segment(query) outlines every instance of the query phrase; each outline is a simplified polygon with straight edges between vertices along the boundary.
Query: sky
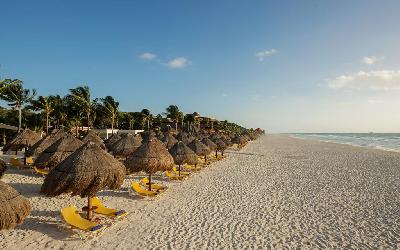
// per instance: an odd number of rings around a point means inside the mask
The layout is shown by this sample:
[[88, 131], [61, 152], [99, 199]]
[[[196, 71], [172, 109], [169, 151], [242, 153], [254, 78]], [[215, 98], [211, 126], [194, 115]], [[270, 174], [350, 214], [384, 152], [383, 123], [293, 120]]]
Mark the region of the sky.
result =
[[269, 132], [400, 132], [400, 1], [338, 1], [334, 0], [316, 1], [207, 0], [197, 1], [192, 0], [78, 1], [15, 1], [0, 1], [1, 16], [0, 29], [0, 78], [17, 78], [23, 80], [25, 87], [37, 89], [39, 95], [66, 94], [68, 89], [83, 85], [90, 86], [93, 98], [111, 95], [119, 101], [121, 111], [139, 111], [146, 107], [156, 114], [163, 112], [168, 105], [176, 104], [186, 113], [196, 112], [223, 120], [227, 119], [247, 127], [260, 127]]

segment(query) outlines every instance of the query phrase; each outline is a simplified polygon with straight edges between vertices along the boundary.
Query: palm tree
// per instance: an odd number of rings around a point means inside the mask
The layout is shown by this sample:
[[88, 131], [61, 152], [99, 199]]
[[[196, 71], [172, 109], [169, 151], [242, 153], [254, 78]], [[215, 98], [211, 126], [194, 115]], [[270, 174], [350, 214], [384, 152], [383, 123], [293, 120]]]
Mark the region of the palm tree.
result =
[[30, 102], [36, 94], [36, 90], [24, 89], [21, 81], [17, 79], [13, 80], [7, 79], [2, 82], [2, 90], [0, 93], [0, 98], [9, 103], [8, 105], [18, 110], [18, 132], [22, 131], [21, 130], [22, 116], [22, 110], [25, 104]]
[[175, 128], [177, 131], [177, 124], [181, 118], [182, 117], [183, 119], [183, 113], [179, 110], [178, 106], [174, 105], [171, 105], [166, 108], [166, 112], [163, 114], [166, 114], [167, 118], [169, 118], [173, 120], [175, 124]]
[[69, 90], [70, 94], [65, 97], [70, 101], [77, 107], [79, 107], [79, 109], [84, 116], [86, 116], [88, 130], [90, 128], [91, 124], [91, 115], [93, 115], [92, 111], [93, 105], [90, 94], [90, 90], [88, 86], [79, 86], [79, 87], [72, 89]]
[[114, 132], [114, 125], [118, 114], [119, 102], [116, 102], [112, 96], [106, 96], [105, 98], [101, 98], [101, 102], [102, 102], [100, 106], [100, 110], [106, 114], [107, 116], [111, 117], [111, 123], [112, 135]]
[[150, 123], [153, 118], [152, 114], [151, 113], [148, 109], [144, 109], [141, 111], [141, 115], [144, 121], [147, 122], [147, 129], [149, 132], [150, 128]]
[[49, 118], [52, 111], [53, 113], [54, 107], [54, 101], [53, 103], [54, 98], [51, 96], [38, 96], [36, 100], [31, 100], [31, 106], [30, 104], [29, 108], [36, 111], [43, 111], [45, 115], [46, 119], [46, 134], [48, 134], [49, 126]]

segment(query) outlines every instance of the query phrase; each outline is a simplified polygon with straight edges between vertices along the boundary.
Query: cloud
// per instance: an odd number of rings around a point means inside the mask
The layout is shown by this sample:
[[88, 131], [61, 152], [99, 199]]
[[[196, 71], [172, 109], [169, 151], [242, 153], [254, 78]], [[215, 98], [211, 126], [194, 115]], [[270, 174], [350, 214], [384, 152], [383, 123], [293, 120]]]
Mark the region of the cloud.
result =
[[329, 88], [334, 89], [342, 89], [346, 88], [351, 89], [359, 89], [382, 90], [394, 90], [400, 89], [400, 70], [381, 70], [377, 71], [368, 71], [370, 72], [363, 71], [350, 75], [343, 75], [339, 76], [332, 80], [328, 80], [328, 84]]
[[277, 53], [279, 52], [275, 49], [272, 49], [268, 50], [262, 51], [255, 53], [255, 55], [259, 60], [260, 61], [264, 61], [265, 59], [266, 58], [272, 56], [272, 55]]
[[363, 57], [361, 61], [363, 64], [372, 65], [377, 63], [378, 62], [383, 60], [385, 58], [383, 57], [379, 57], [373, 56], [367, 57], [369, 56], [364, 56], [366, 57]]
[[222, 93], [222, 97], [227, 97], [229, 95], [226, 93]]
[[172, 69], [182, 69], [189, 65], [190, 62], [184, 57], [177, 57], [179, 58], [174, 58], [165, 65]]
[[147, 61], [151, 61], [157, 58], [157, 55], [149, 52], [146, 52], [142, 54], [141, 53], [140, 58], [143, 60]]
[[383, 103], [383, 101], [382, 100], [370, 99], [369, 99], [366, 101], [370, 104], [376, 104]]

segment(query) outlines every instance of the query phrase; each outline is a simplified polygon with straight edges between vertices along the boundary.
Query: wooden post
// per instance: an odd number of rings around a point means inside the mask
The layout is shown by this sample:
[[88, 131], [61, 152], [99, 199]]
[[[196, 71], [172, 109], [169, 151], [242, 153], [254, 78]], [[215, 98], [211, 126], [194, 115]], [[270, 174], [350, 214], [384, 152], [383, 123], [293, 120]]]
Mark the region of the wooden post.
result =
[[207, 155], [203, 156], [205, 157], [205, 163], [207, 163]]
[[217, 155], [218, 150], [216, 148], [215, 157], [217, 160], [218, 158], [217, 159], [218, 153]]
[[88, 201], [87, 212], [87, 218], [88, 220], [92, 220], [93, 214], [91, 201], [91, 197], [88, 197]]
[[149, 191], [151, 191], [151, 174], [149, 174]]
[[181, 168], [180, 164], [179, 166], [178, 164], [178, 174], [180, 177]]

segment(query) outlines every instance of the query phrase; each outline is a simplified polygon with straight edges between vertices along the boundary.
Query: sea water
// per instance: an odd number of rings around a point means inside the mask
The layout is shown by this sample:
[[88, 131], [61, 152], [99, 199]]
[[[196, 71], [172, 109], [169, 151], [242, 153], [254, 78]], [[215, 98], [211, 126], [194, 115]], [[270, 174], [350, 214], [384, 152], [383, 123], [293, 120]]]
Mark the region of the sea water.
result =
[[356, 146], [379, 149], [383, 150], [394, 151], [400, 152], [400, 133], [297, 133], [295, 134], [290, 134], [294, 136], [294, 137], [310, 139], [314, 139], [327, 142], [332, 142], [351, 145]]

